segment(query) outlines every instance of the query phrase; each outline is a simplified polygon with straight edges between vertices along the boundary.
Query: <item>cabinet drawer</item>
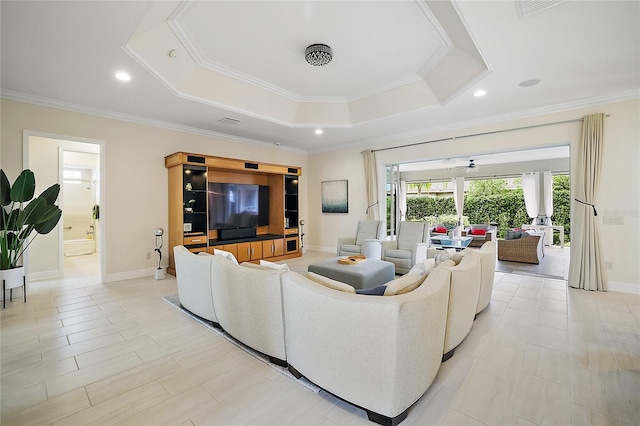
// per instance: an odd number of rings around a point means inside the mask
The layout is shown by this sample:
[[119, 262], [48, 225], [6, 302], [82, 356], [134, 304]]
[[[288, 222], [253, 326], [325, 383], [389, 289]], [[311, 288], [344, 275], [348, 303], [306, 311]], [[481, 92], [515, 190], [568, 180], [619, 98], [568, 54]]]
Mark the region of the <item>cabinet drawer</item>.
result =
[[284, 231], [285, 235], [297, 235], [298, 233], [298, 228], [296, 227], [292, 228], [286, 228]]
[[194, 236], [184, 237], [183, 240], [183, 245], [205, 244], [207, 243], [207, 237], [204, 235], [200, 235], [198, 236]]
[[189, 251], [193, 253], [206, 252], [206, 247], [199, 247], [195, 248], [189, 248]]

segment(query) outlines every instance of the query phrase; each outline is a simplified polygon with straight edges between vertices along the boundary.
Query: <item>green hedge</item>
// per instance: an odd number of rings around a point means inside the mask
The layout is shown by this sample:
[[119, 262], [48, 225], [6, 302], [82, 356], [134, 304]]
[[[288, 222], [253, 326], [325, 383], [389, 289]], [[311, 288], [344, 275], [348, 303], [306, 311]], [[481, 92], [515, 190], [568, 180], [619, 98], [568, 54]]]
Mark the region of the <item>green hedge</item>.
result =
[[[498, 222], [501, 237], [507, 228], [514, 228], [530, 222], [526, 210], [522, 188], [519, 186], [515, 189], [507, 189], [505, 180], [496, 179], [487, 181], [473, 181], [465, 197], [464, 212], [465, 219], [464, 223], [481, 223]], [[456, 215], [454, 196], [438, 198], [424, 197], [412, 197], [407, 199], [407, 220], [433, 220], [433, 216], [448, 215]], [[563, 225], [565, 229], [565, 241], [569, 241], [570, 229], [570, 207], [569, 176], [553, 176], [554, 183], [553, 187], [554, 213], [552, 220], [554, 224]], [[555, 241], [559, 239], [556, 234]]]

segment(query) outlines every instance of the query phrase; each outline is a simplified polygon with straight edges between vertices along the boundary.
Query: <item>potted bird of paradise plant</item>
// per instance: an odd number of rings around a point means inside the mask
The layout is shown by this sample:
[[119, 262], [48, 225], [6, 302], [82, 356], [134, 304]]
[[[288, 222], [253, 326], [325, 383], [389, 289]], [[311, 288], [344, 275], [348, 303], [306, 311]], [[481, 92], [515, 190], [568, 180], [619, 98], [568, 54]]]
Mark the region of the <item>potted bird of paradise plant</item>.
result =
[[[4, 290], [24, 286], [24, 266], [18, 265], [25, 251], [37, 234], [46, 234], [52, 231], [60, 220], [62, 213], [61, 209], [55, 204], [61, 188], [58, 183], [52, 185], [34, 199], [36, 183], [34, 173], [28, 169], [22, 171], [11, 186], [4, 170], [0, 169], [0, 203], [1, 207], [0, 224], [0, 276], [3, 286], [3, 300], [5, 297]], [[35, 230], [35, 235], [31, 236]]]

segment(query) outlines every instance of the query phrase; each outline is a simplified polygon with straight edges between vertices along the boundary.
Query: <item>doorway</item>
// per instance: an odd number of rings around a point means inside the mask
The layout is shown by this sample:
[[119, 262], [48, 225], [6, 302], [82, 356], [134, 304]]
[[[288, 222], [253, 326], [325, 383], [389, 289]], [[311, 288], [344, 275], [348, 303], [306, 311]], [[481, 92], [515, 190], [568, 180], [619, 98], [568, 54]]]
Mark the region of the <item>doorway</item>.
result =
[[54, 183], [61, 184], [57, 203], [64, 212], [56, 230], [46, 235], [38, 236], [30, 246], [28, 262], [29, 280], [40, 280], [62, 278], [92, 278], [100, 279], [104, 273], [103, 237], [101, 211], [100, 207], [103, 201], [103, 142], [63, 136], [37, 133], [25, 131], [24, 140], [25, 147], [24, 167], [33, 170], [36, 177], [37, 193]]
[[[523, 225], [531, 223], [530, 213], [526, 211], [521, 184], [523, 173], [541, 173], [548, 171], [554, 182], [549, 191], [551, 198], [547, 199], [541, 182], [536, 188], [538, 200], [533, 209], [538, 211], [536, 221], [543, 215], [549, 218], [554, 217], [554, 225], [563, 225], [565, 233], [570, 231], [570, 149], [568, 144], [554, 147], [441, 159], [433, 159], [409, 163], [387, 164], [387, 226], [393, 231], [395, 223], [406, 215], [406, 220], [425, 220], [431, 223], [446, 223], [448, 231], [459, 225], [460, 215], [455, 206], [452, 177], [464, 178], [465, 194], [475, 185], [473, 192], [475, 196], [464, 202], [463, 216], [464, 226], [471, 224], [491, 224], [498, 228], [498, 237], [503, 237], [507, 229], [519, 228]], [[562, 249], [552, 232], [546, 234], [542, 259], [538, 265], [498, 261], [497, 268], [502, 272], [514, 272], [568, 279], [570, 252], [568, 246]], [[487, 197], [477, 196], [480, 189]], [[567, 233], [564, 240], [570, 239]], [[414, 201], [426, 201], [421, 204]]]
[[100, 218], [100, 198], [98, 182], [99, 160], [100, 153], [67, 150], [63, 148], [63, 183], [61, 189], [61, 203], [63, 207], [63, 272], [64, 278], [87, 276], [98, 276], [100, 271], [99, 254], [99, 238], [98, 225]]

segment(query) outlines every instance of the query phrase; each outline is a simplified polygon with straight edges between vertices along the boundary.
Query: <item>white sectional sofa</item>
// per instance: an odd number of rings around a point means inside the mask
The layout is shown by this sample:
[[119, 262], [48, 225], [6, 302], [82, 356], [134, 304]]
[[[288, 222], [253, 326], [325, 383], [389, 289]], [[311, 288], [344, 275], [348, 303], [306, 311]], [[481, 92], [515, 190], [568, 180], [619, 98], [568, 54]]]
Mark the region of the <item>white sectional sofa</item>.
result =
[[[295, 375], [304, 376], [327, 391], [365, 410], [370, 420], [382, 424], [396, 425], [405, 418], [409, 409], [431, 385], [442, 361], [448, 359], [470, 331], [476, 312], [485, 308], [493, 283], [493, 271], [488, 272], [491, 264], [495, 265], [495, 242], [478, 252], [467, 248], [454, 259], [428, 259], [404, 276], [387, 283], [383, 296], [358, 295], [353, 287], [327, 278], [246, 264], [238, 265], [222, 255], [192, 254], [182, 247], [174, 247], [179, 297], [184, 308], [217, 324], [237, 340], [266, 355], [276, 364], [287, 365]], [[423, 283], [419, 275], [421, 269], [430, 271]]]
[[216, 315], [222, 328], [231, 336], [250, 347], [268, 356], [270, 361], [276, 364], [287, 366], [287, 357], [285, 347], [284, 322], [282, 300], [281, 277], [284, 270], [279, 270], [264, 268], [252, 268], [235, 264], [223, 256], [213, 254], [211, 265], [212, 277], [216, 277], [212, 282], [213, 303]]
[[481, 276], [480, 291], [476, 311], [476, 316], [488, 306], [491, 298], [494, 282], [496, 263], [496, 259], [497, 245], [496, 241], [488, 241], [483, 244], [478, 252], [480, 257], [481, 269]]
[[481, 271], [480, 258], [478, 253], [472, 249], [466, 249], [461, 252], [462, 258], [458, 265], [447, 267], [451, 272], [451, 284], [445, 340], [442, 361], [445, 361], [453, 355], [454, 350], [463, 340], [471, 330], [475, 316], [480, 291]]
[[437, 268], [420, 287], [408, 293], [396, 296], [365, 296], [332, 290], [293, 272], [283, 274], [283, 291], [286, 325], [287, 360], [291, 371], [307, 378], [329, 392], [366, 410], [369, 419], [380, 424], [397, 424], [406, 417], [409, 407], [419, 399], [433, 382], [441, 362], [449, 293], [450, 272], [444, 268]]
[[213, 257], [208, 255], [204, 256], [195, 255], [183, 246], [175, 246], [173, 250], [175, 259], [178, 295], [181, 306], [196, 315], [209, 321], [213, 322], [215, 326], [219, 327], [219, 321], [214, 310], [212, 290], [212, 270], [211, 265]]

